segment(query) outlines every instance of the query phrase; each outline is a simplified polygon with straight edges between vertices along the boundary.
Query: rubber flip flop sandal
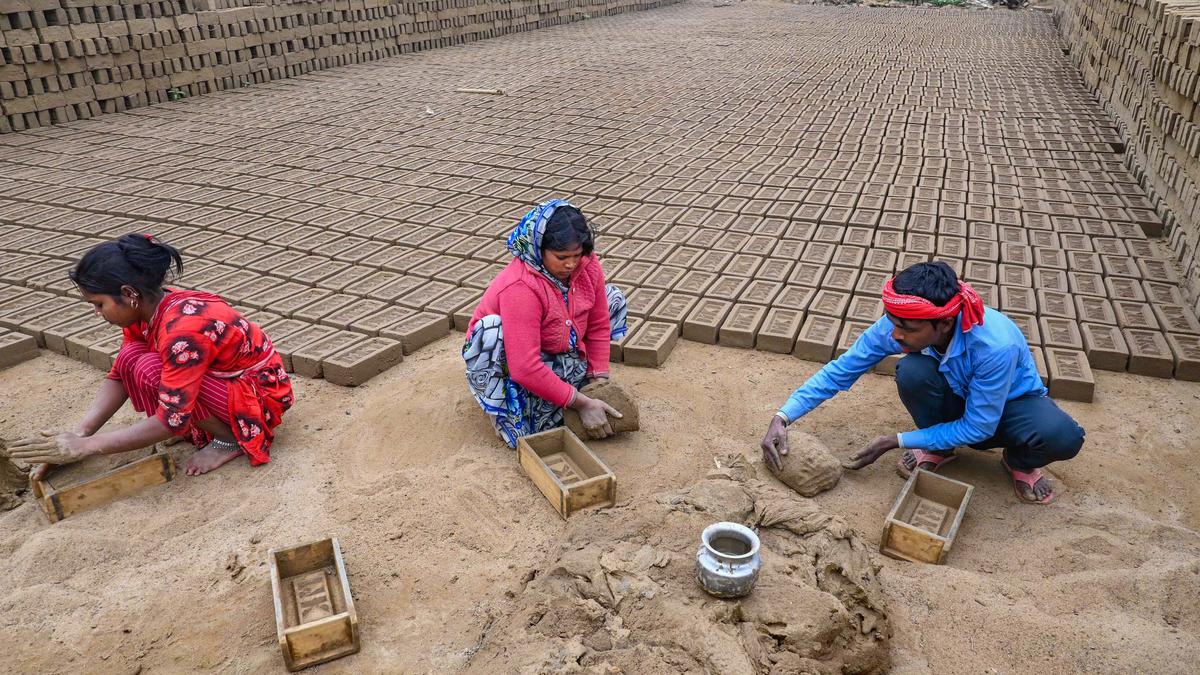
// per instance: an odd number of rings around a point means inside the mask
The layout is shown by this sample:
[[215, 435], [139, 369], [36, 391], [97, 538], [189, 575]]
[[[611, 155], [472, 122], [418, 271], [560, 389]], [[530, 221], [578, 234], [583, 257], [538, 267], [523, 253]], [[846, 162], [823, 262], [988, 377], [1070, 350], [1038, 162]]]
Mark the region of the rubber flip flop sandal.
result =
[[907, 479], [911, 474], [911, 470], [906, 467], [904, 463], [905, 456], [911, 454], [916, 460], [914, 468], [921, 466], [923, 464], [932, 464], [933, 466], [927, 470], [936, 473], [940, 467], [956, 459], [956, 454], [943, 454], [928, 452], [918, 449], [906, 449], [905, 454], [901, 456], [897, 463], [897, 470], [900, 475]]
[[1009, 474], [1012, 481], [1014, 492], [1018, 499], [1022, 502], [1041, 505], [1046, 505], [1051, 503], [1057, 499], [1058, 493], [1052, 487], [1050, 494], [1040, 500], [1030, 499], [1024, 496], [1017, 484], [1024, 484], [1032, 491], [1037, 481], [1044, 477], [1043, 473], [1040, 469], [1036, 469], [1032, 472], [1023, 472], [1012, 469], [1005, 460], [1002, 460], [1002, 465]]

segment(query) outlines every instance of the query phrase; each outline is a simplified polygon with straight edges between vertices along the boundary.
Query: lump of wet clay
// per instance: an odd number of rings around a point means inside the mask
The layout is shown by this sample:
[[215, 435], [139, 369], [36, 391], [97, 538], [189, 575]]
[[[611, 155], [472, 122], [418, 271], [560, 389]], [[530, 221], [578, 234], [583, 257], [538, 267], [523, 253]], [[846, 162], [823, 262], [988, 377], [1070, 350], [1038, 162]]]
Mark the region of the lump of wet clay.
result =
[[843, 469], [839, 461], [833, 456], [822, 442], [814, 436], [804, 432], [789, 430], [787, 442], [788, 454], [781, 456], [782, 470], [776, 471], [767, 463], [772, 472], [781, 481], [805, 497], [812, 497], [835, 486], [840, 479]]
[[24, 471], [18, 468], [7, 456], [7, 444], [0, 438], [0, 511], [5, 511], [15, 508], [21, 504], [23, 500], [20, 495], [28, 485], [28, 479]]
[[[605, 379], [601, 379], [584, 387], [580, 391], [589, 397], [604, 401], [623, 415], [620, 419], [609, 416], [609, 422], [614, 432], [637, 431], [639, 427], [639, 413], [637, 404], [627, 392], [618, 384]], [[571, 431], [581, 438], [588, 438], [577, 411], [569, 408], [564, 411], [564, 423]]]

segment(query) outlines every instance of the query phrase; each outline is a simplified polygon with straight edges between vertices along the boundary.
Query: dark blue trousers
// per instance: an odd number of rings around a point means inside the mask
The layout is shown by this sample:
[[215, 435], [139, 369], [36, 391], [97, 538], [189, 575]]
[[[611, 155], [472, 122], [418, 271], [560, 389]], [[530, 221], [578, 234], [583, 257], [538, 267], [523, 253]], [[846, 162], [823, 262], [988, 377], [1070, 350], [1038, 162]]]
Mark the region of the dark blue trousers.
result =
[[[1085, 431], [1047, 396], [1026, 395], [1007, 402], [994, 435], [990, 438], [970, 446], [976, 449], [1004, 448], [1006, 461], [1012, 469], [1028, 472], [1056, 461], [1069, 460], [1077, 455], [1084, 443]], [[962, 418], [966, 402], [952, 390], [944, 375], [938, 369], [938, 361], [929, 356], [915, 353], [904, 356], [897, 365], [896, 380], [900, 398], [912, 417], [917, 428], [924, 428]]]

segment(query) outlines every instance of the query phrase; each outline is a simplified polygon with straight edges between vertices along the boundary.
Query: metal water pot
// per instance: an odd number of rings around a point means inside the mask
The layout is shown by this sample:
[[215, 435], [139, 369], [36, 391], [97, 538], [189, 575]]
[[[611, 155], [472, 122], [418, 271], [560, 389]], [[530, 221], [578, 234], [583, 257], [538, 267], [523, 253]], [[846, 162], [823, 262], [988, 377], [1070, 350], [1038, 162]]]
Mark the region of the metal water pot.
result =
[[749, 528], [733, 522], [717, 522], [705, 528], [701, 536], [701, 544], [697, 552], [696, 571], [698, 581], [705, 591], [719, 598], [735, 598], [744, 596], [752, 591], [763, 563], [759, 554], [760, 544], [758, 536]]

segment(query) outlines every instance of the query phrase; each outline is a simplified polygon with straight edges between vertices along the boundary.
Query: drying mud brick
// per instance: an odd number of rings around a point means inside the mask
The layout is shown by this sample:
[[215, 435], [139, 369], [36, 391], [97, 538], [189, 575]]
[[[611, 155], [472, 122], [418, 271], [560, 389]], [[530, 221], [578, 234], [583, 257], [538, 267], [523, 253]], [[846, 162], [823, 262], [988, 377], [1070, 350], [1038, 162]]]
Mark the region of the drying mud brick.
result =
[[1049, 373], [1044, 352], [1042, 347], [1030, 346], [1030, 352], [1034, 362], [1035, 367], [1044, 386], [1049, 386]]
[[1167, 334], [1166, 339], [1174, 356], [1175, 366], [1174, 375], [1176, 379], [1191, 381], [1200, 381], [1200, 336], [1194, 335], [1185, 335]]
[[671, 324], [647, 321], [640, 327], [622, 347], [623, 359], [625, 365], [647, 367], [657, 367], [663, 364], [673, 349], [678, 338], [678, 326]]
[[87, 349], [87, 357], [86, 362], [93, 366], [106, 372], [110, 370], [124, 341], [122, 333], [116, 333], [89, 345]]
[[0, 330], [0, 368], [6, 368], [39, 355], [37, 341], [32, 337], [21, 333]]
[[871, 323], [856, 321], [846, 321], [843, 324], [838, 341], [835, 347], [833, 358], [837, 358], [849, 350], [867, 328], [871, 327]]
[[835, 486], [840, 479], [843, 469], [838, 459], [833, 456], [825, 445], [813, 435], [793, 429], [787, 429], [787, 454], [779, 456], [783, 468], [777, 470], [767, 461], [767, 466], [776, 477], [786, 485], [805, 497], [812, 497]]
[[816, 314], [839, 319], [843, 317], [849, 304], [851, 296], [848, 292], [825, 290], [818, 290], [810, 304], [808, 310], [810, 314]]
[[654, 309], [666, 294], [666, 290], [641, 287], [636, 289], [627, 296], [627, 313], [632, 316], [644, 318]]
[[1185, 306], [1166, 304], [1157, 304], [1152, 307], [1154, 313], [1163, 329], [1169, 334], [1200, 335], [1200, 323], [1192, 310]]
[[317, 323], [326, 316], [332, 315], [360, 301], [358, 296], [336, 293], [324, 297], [306, 306], [291, 312], [291, 317], [308, 323]]
[[1116, 325], [1118, 320], [1111, 304], [1106, 298], [1082, 295], [1078, 295], [1074, 298], [1079, 320], [1083, 322], [1111, 325]]
[[1062, 400], [1089, 402], [1093, 401], [1095, 382], [1087, 358], [1083, 352], [1048, 347], [1045, 352], [1050, 381], [1049, 390], [1050, 396]]
[[1126, 371], [1129, 360], [1129, 351], [1122, 333], [1120, 329], [1113, 325], [1089, 324], [1081, 324], [1081, 334], [1083, 339], [1084, 349], [1091, 367], [1095, 369], [1120, 372]]
[[421, 312], [412, 315], [379, 331], [379, 336], [397, 340], [403, 345], [404, 356], [410, 355], [418, 349], [447, 335], [450, 331], [450, 322], [448, 316], [425, 312]]
[[1077, 322], [1073, 320], [1056, 317], [1043, 317], [1039, 322], [1042, 340], [1042, 344], [1048, 347], [1058, 347], [1067, 349], [1082, 350], [1083, 346]]
[[809, 315], [805, 320], [796, 341], [793, 355], [801, 359], [819, 362], [827, 362], [831, 360], [841, 327], [841, 320], [825, 316]]
[[1068, 294], [1060, 291], [1048, 290], [1043, 288], [1036, 291], [1038, 303], [1040, 310], [1039, 314], [1044, 317], [1057, 317], [1071, 319], [1075, 319], [1077, 315], [1075, 306]]
[[718, 343], [724, 346], [750, 348], [754, 346], [758, 328], [765, 316], [767, 309], [761, 305], [737, 303], [732, 308], [719, 330]]
[[692, 296], [674, 293], [667, 293], [647, 316], [648, 320], [677, 324], [681, 324], [699, 300]]
[[393, 305], [387, 305], [373, 309], [353, 320], [345, 326], [346, 329], [372, 336], [378, 336], [380, 330], [416, 314], [415, 310]]
[[872, 370], [877, 374], [889, 376], [895, 376], [896, 371], [899, 361], [903, 356], [898, 354], [894, 354], [886, 357], [876, 364]]
[[729, 312], [733, 306], [733, 302], [712, 298], [705, 298], [700, 300], [682, 324], [683, 337], [689, 340], [709, 344], [716, 344], [718, 340], [719, 330]]
[[[620, 384], [605, 379], [600, 379], [585, 386], [580, 391], [589, 397], [603, 401], [622, 414], [621, 418], [607, 417], [614, 432], [619, 433], [638, 430], [640, 421], [639, 409], [635, 401]], [[588, 438], [577, 410], [566, 408], [564, 412], [564, 425], [580, 438]]]
[[1157, 330], [1159, 326], [1158, 321], [1148, 303], [1120, 300], [1114, 300], [1113, 305], [1117, 320], [1117, 324], [1123, 328]]
[[61, 297], [53, 297], [39, 303], [28, 305], [22, 308], [3, 312], [0, 316], [0, 328], [22, 332], [34, 336], [40, 345], [45, 343], [41, 333], [42, 329], [69, 319], [77, 318], [87, 305], [80, 300]]
[[[767, 313], [759, 330], [755, 344], [756, 350], [787, 354], [792, 352], [795, 346], [795, 342], [804, 318], [804, 312], [796, 310], [783, 308], [773, 308]], [[685, 324], [685, 338], [687, 337]]]
[[355, 386], [363, 384], [373, 377], [398, 364], [403, 360], [403, 347], [400, 342], [389, 338], [373, 337], [356, 343], [323, 359], [321, 365], [325, 379], [332, 383], [343, 386]]
[[1174, 370], [1174, 358], [1169, 345], [1163, 335], [1155, 331], [1128, 328], [1121, 330], [1131, 354], [1127, 370], [1131, 373], [1163, 378], [1171, 378]]
[[382, 302], [368, 299], [355, 302], [341, 307], [321, 318], [319, 323], [343, 330], [348, 330], [350, 326], [361, 318], [369, 317], [386, 309], [397, 309], [393, 306], [389, 307]]
[[119, 329], [106, 323], [71, 335], [64, 340], [66, 355], [75, 360], [88, 363], [88, 347], [95, 343], [120, 334]]
[[623, 347], [631, 338], [643, 321], [639, 317], [628, 316], [626, 323], [626, 334], [615, 340], [610, 340], [610, 362], [622, 362], [624, 358]]
[[273, 339], [277, 352], [282, 358], [286, 372], [294, 372], [294, 365], [292, 359], [293, 353], [316, 341], [322, 340], [338, 332], [336, 328], [320, 325], [313, 325], [283, 337]]
[[76, 333], [108, 326], [107, 322], [93, 314], [91, 314], [74, 319], [46, 328], [42, 332], [45, 347], [53, 352], [66, 355], [66, 338]]
[[308, 344], [295, 350], [291, 356], [294, 373], [311, 378], [319, 378], [323, 377], [322, 363], [324, 359], [367, 339], [360, 334], [347, 331], [337, 330], [331, 335]]

